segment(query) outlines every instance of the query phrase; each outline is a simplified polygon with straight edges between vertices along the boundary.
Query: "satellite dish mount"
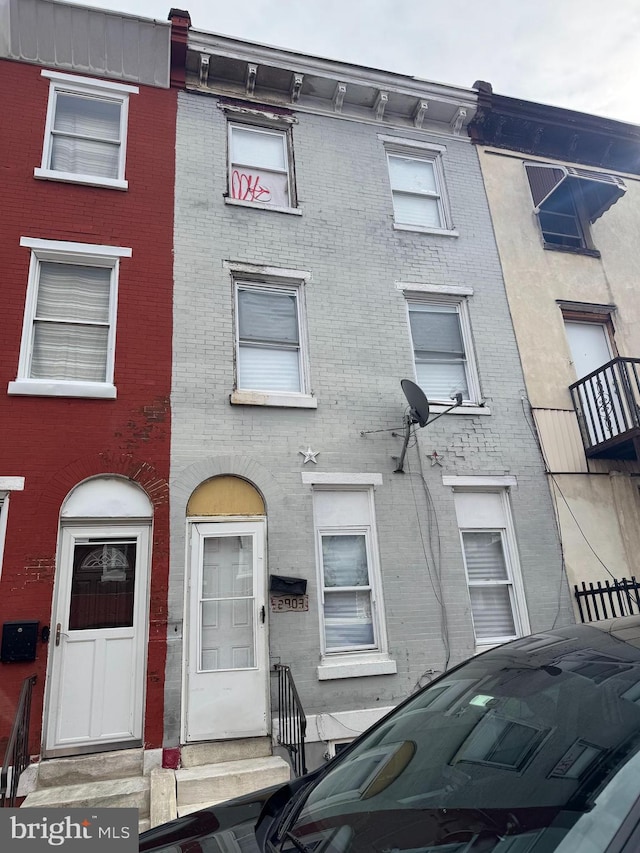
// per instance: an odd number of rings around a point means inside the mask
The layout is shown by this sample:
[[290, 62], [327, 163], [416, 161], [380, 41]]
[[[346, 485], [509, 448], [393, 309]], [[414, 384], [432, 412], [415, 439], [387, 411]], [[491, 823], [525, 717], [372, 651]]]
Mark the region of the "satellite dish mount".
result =
[[404, 461], [413, 426], [417, 425], [422, 428], [430, 424], [462, 403], [462, 394], [458, 392], [454, 398], [454, 403], [429, 421], [429, 403], [426, 396], [420, 387], [411, 380], [402, 379], [401, 386], [410, 408], [405, 421], [405, 435], [402, 450], [394, 473], [404, 473]]

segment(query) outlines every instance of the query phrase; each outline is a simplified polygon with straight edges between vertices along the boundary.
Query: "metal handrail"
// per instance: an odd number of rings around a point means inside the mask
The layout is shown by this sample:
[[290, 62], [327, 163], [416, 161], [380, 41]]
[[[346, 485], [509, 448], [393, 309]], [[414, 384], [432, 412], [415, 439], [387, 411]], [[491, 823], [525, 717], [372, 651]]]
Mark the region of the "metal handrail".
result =
[[24, 679], [22, 686], [16, 714], [5, 752], [0, 778], [0, 807], [14, 807], [16, 799], [20, 776], [29, 764], [29, 734], [32, 691], [37, 678], [35, 674]]
[[574, 407], [577, 414], [584, 445], [587, 450], [635, 430], [640, 429], [640, 359], [616, 357], [569, 386]]
[[280, 664], [274, 664], [274, 669], [278, 677], [278, 732], [277, 743], [287, 750], [293, 770], [296, 776], [301, 776], [307, 773], [305, 750], [306, 718], [294, 680], [289, 666]]

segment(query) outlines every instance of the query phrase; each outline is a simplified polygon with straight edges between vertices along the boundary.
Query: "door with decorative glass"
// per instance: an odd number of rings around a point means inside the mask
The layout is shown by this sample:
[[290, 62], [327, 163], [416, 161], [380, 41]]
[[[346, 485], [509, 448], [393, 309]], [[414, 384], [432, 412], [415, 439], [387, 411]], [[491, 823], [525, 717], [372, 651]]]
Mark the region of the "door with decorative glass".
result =
[[205, 523], [192, 523], [190, 568], [188, 590], [188, 624], [186, 650], [186, 703], [184, 719], [185, 741], [192, 741], [260, 736], [268, 733], [268, 657], [266, 629], [264, 551], [265, 547], [265, 521]]
[[50, 670], [47, 697], [45, 755], [73, 754], [136, 745], [142, 743], [147, 624], [147, 600], [149, 549], [149, 527], [124, 526], [64, 527], [62, 531], [50, 648]]

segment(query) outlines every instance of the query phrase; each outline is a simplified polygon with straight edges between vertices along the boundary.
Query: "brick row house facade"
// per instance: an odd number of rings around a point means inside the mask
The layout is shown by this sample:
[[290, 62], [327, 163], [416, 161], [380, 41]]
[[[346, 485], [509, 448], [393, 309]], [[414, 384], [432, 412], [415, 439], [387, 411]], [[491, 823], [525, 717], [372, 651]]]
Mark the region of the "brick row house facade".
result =
[[172, 240], [176, 93], [169, 80], [171, 24], [39, 0], [11, 0], [0, 7], [2, 93], [0, 97], [3, 197], [0, 219], [3, 262], [2, 358], [0, 417], [5, 440], [0, 451], [0, 621], [3, 631], [0, 670], [0, 743], [6, 746], [24, 677], [36, 674], [32, 698], [30, 752], [46, 758], [145, 745], [162, 748], [162, 699], [166, 649], [166, 605], [169, 553], [168, 543], [172, 305]]
[[[139, 805], [148, 824], [238, 791], [208, 786], [216, 775], [232, 776], [227, 761], [251, 761], [255, 788], [289, 774], [287, 762], [271, 754], [278, 735], [277, 667], [290, 667], [307, 718], [307, 766], [316, 766], [417, 687], [483, 648], [573, 619], [544, 461], [523, 404], [525, 386], [478, 156], [467, 131], [477, 109], [477, 92], [196, 31], [187, 12], [171, 10], [169, 24], [41, 0], [10, 0], [10, 41], [2, 59], [4, 127], [7, 201], [0, 215], [5, 258], [4, 383], [0, 413], [7, 436], [0, 465], [4, 549], [0, 582], [1, 621], [12, 636], [37, 624], [35, 659], [0, 662], [1, 737], [7, 737], [23, 677], [36, 672], [30, 752], [43, 758], [32, 804], [43, 804], [46, 767], [77, 756], [125, 765], [124, 748], [173, 791], [155, 814], [153, 784], [130, 785], [127, 802]], [[415, 385], [429, 398], [430, 423], [415, 411]], [[77, 782], [82, 765], [66, 765]]]

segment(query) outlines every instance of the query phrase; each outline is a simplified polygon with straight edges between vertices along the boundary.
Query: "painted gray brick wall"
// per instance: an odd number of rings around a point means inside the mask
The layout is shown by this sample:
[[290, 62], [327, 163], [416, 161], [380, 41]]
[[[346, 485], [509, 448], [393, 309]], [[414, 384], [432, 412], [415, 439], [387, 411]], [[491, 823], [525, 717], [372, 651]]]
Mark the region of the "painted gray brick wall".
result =
[[[226, 187], [226, 122], [215, 97], [182, 92], [178, 107], [175, 230], [175, 282], [172, 471], [172, 539], [166, 737], [175, 741], [178, 727], [185, 560], [185, 509], [189, 495], [201, 481], [220, 472], [246, 476], [262, 490], [268, 507], [268, 571], [309, 578], [309, 613], [270, 615], [270, 657], [291, 665], [307, 714], [390, 705], [443, 669], [446, 657], [441, 614], [430, 573], [440, 570], [452, 665], [474, 651], [473, 631], [452, 490], [442, 485], [442, 474], [516, 475], [511, 501], [532, 631], [571, 621], [548, 485], [523, 402], [524, 387], [476, 152], [468, 140], [300, 112], [292, 132], [300, 216], [223, 204]], [[382, 473], [384, 483], [374, 491], [389, 650], [398, 667], [398, 674], [319, 682], [316, 673], [320, 653], [311, 487], [301, 482], [301, 471]], [[233, 406], [233, 333], [231, 280], [224, 259], [305, 270], [313, 276], [305, 287], [312, 391], [318, 399], [318, 410]], [[361, 431], [401, 426], [405, 405], [399, 379], [414, 377], [405, 300], [395, 281], [473, 286], [470, 315], [482, 392], [491, 415], [447, 415], [419, 433], [417, 446], [409, 450], [404, 475], [392, 473], [403, 441], [387, 432], [361, 437]], [[394, 231], [387, 165], [379, 132], [445, 145], [446, 183], [457, 237]], [[419, 452], [436, 515], [429, 524], [425, 491], [419, 472]], [[319, 450], [318, 465], [302, 465], [301, 448]], [[437, 567], [424, 557], [428, 543], [439, 558]], [[436, 450], [444, 466], [432, 466], [427, 456]]]

